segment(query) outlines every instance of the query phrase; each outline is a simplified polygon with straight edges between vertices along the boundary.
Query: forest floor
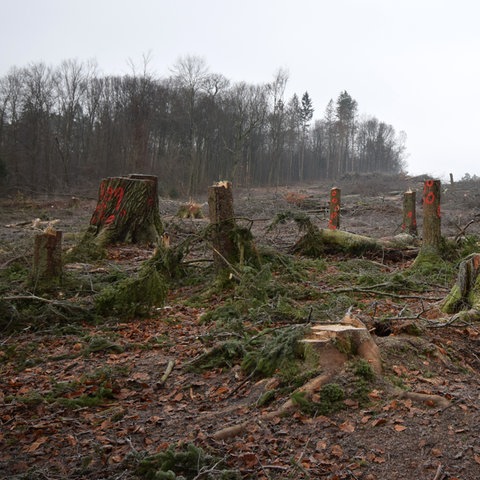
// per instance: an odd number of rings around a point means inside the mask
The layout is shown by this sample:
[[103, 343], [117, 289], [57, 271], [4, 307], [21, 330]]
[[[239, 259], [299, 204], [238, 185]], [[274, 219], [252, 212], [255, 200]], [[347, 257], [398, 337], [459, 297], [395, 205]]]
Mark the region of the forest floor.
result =
[[[326, 227], [329, 184], [234, 191], [235, 212], [252, 231], [257, 247], [268, 250], [259, 273], [247, 268], [238, 282], [227, 287], [215, 283], [208, 246], [199, 241], [186, 258], [187, 274], [171, 283], [166, 304], [155, 308], [145, 318], [91, 317], [86, 306], [99, 290], [117, 279], [132, 275], [154, 250], [146, 246], [118, 245], [110, 248], [106, 260], [64, 265], [69, 282], [47, 295], [24, 285], [31, 259], [33, 235], [49, 221], [64, 232], [64, 249], [77, 244], [96, 205], [95, 199], [30, 199], [20, 195], [0, 201], [0, 298], [10, 298], [0, 320], [0, 479], [99, 479], [200, 478], [403, 480], [474, 480], [480, 478], [480, 324], [452, 322], [439, 308], [454, 283], [459, 261], [464, 254], [480, 249], [480, 184], [472, 182], [442, 187], [442, 234], [449, 240], [448, 259], [428, 271], [412, 269], [415, 250], [391, 257], [380, 253], [358, 257], [338, 253], [311, 260], [289, 252], [301, 234], [293, 222], [268, 229], [276, 214], [290, 210], [305, 213], [319, 226]], [[259, 359], [273, 343], [313, 323], [330, 323], [340, 321], [348, 310], [367, 325], [380, 349], [383, 363], [383, 376], [364, 375], [355, 357], [331, 382], [340, 394], [326, 403], [320, 394], [309, 404], [301, 404], [286, 416], [267, 417], [288, 399], [296, 388], [318, 372], [302, 370], [302, 362], [293, 356], [268, 375], [260, 375]], [[343, 179], [341, 230], [378, 238], [400, 234], [403, 192], [412, 187], [421, 196], [421, 179], [370, 177]], [[160, 210], [173, 244], [200, 235], [209, 221], [175, 218], [180, 200], [160, 199]], [[441, 396], [448, 402], [419, 401], [392, 395], [392, 386], [405, 391]], [[238, 434], [221, 440], [213, 436], [227, 426], [246, 424]], [[61, 308], [65, 302], [82, 304], [78, 310]], [[257, 359], [256, 368], [249, 370], [246, 358]], [[418, 201], [418, 220], [421, 233], [421, 205]], [[53, 302], [35, 301], [34, 295]]]

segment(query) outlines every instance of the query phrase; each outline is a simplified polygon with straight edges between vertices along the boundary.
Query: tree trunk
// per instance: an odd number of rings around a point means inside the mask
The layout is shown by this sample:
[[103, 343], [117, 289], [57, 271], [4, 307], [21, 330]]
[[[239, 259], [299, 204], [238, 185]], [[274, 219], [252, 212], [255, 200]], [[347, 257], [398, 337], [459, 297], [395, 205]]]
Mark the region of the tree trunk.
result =
[[404, 193], [403, 204], [403, 215], [402, 230], [406, 233], [415, 236], [417, 235], [416, 209], [416, 192], [410, 190]]
[[424, 182], [423, 203], [423, 241], [422, 246], [430, 249], [436, 251], [440, 250], [441, 244], [441, 217], [440, 200], [441, 184], [440, 180], [428, 180]]
[[[354, 255], [361, 255], [367, 252], [382, 252], [387, 255], [390, 250], [404, 250], [414, 247], [414, 237], [406, 234], [402, 234], [392, 237], [388, 237], [377, 239], [340, 230], [320, 229], [313, 227], [302, 237], [301, 237], [291, 249], [292, 253], [296, 253], [314, 257], [318, 257], [325, 253], [346, 253]], [[414, 251], [416, 254], [417, 250], [415, 247]]]
[[163, 230], [158, 208], [157, 177], [146, 175], [132, 174], [127, 177], [112, 177], [102, 180], [99, 190], [99, 199], [95, 210], [91, 218], [89, 232], [93, 234], [101, 245], [111, 244], [117, 242], [146, 243], [157, 243]]
[[233, 235], [235, 227], [232, 187], [231, 182], [219, 182], [208, 188], [208, 198], [210, 222], [212, 226], [213, 234], [212, 239], [213, 249], [214, 265], [217, 272], [223, 270], [230, 264], [236, 264], [240, 258], [239, 248], [234, 241]]
[[44, 232], [35, 236], [32, 277], [33, 282], [60, 282], [62, 274], [62, 232], [49, 229]]
[[341, 197], [341, 190], [338, 188], [332, 188], [330, 194], [330, 211], [328, 228], [332, 230], [337, 230], [340, 226], [340, 219]]

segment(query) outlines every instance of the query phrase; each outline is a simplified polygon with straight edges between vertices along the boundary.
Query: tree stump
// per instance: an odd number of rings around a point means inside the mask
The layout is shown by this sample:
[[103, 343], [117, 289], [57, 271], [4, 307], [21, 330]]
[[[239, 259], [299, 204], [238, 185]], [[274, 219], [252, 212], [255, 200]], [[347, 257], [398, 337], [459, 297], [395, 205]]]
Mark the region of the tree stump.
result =
[[234, 231], [236, 227], [234, 215], [232, 187], [231, 182], [221, 181], [208, 188], [208, 199], [210, 222], [212, 226], [212, 234], [213, 254], [215, 270], [218, 272], [239, 261], [240, 257], [240, 252], [238, 246], [234, 240]]
[[100, 185], [97, 206], [91, 218], [89, 231], [98, 241], [102, 245], [118, 242], [145, 243], [157, 243], [162, 233], [163, 229], [159, 213], [157, 187], [157, 177], [148, 175], [132, 174], [127, 177], [112, 177], [102, 180]]
[[331, 189], [330, 196], [330, 206], [329, 221], [328, 228], [332, 230], [337, 230], [340, 226], [340, 219], [341, 197], [341, 190], [335, 187]]
[[465, 258], [460, 264], [456, 282], [449, 294], [443, 302], [442, 310], [446, 313], [453, 314], [463, 311], [467, 312], [471, 316], [479, 316], [480, 312], [480, 281], [479, 277], [480, 269], [480, 254], [474, 253]]
[[49, 228], [42, 233], [35, 236], [33, 261], [32, 278], [33, 282], [50, 282], [54, 283], [60, 281], [62, 276], [62, 232]]
[[441, 184], [440, 180], [428, 180], [424, 182], [423, 201], [423, 237], [422, 246], [438, 251], [441, 246], [441, 211], [440, 202]]
[[319, 358], [320, 365], [326, 369], [326, 371], [339, 368], [352, 356], [357, 356], [363, 359], [369, 363], [376, 374], [382, 374], [382, 367], [380, 351], [365, 325], [360, 320], [348, 313], [339, 324], [314, 325], [311, 329], [310, 333], [302, 342], [304, 345], [308, 345], [315, 350]]
[[417, 236], [416, 208], [416, 192], [410, 190], [404, 193], [403, 202], [403, 215], [402, 230], [410, 235]]

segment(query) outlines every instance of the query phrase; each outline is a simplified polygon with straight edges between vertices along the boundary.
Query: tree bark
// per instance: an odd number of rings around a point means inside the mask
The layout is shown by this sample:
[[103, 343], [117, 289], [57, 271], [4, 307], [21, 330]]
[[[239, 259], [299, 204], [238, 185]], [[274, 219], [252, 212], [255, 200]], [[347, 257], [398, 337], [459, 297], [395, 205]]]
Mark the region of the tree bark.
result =
[[112, 177], [102, 180], [100, 185], [98, 202], [95, 210], [91, 218], [89, 232], [93, 234], [102, 245], [118, 242], [145, 243], [157, 243], [163, 230], [158, 208], [157, 177], [146, 175], [132, 174], [127, 177]]

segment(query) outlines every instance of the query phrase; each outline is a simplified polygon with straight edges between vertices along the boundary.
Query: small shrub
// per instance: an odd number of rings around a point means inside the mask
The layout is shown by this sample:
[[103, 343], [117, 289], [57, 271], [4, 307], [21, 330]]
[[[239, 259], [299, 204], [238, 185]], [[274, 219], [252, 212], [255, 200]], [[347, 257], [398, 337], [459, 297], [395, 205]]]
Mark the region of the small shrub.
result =
[[374, 372], [372, 367], [367, 361], [363, 360], [360, 360], [355, 364], [354, 369], [354, 374], [358, 377], [363, 379], [367, 381], [373, 381], [375, 378], [375, 372]]
[[204, 218], [201, 205], [192, 201], [187, 203], [180, 206], [176, 214], [176, 216], [182, 219], [200, 219]]
[[265, 341], [261, 347], [255, 345], [252, 350], [247, 353], [242, 363], [242, 368], [248, 373], [254, 372], [258, 375], [267, 377], [273, 375], [277, 370], [281, 370], [285, 368], [291, 368], [292, 363], [294, 363], [296, 359], [300, 359], [301, 353], [298, 344], [298, 340], [304, 336], [304, 328], [289, 328], [279, 332], [275, 332]]
[[212, 349], [201, 356], [190, 364], [190, 368], [195, 370], [197, 369], [206, 370], [225, 367], [231, 368], [235, 362], [242, 358], [245, 353], [245, 348], [241, 341], [237, 340], [229, 340], [231, 341], [226, 341], [219, 344]]
[[325, 415], [337, 412], [344, 408], [344, 404], [343, 401], [345, 397], [345, 392], [337, 383], [325, 384], [320, 391], [320, 402], [314, 402], [306, 398], [305, 392], [295, 392], [291, 397], [292, 401], [297, 404], [303, 413], [307, 415]]

